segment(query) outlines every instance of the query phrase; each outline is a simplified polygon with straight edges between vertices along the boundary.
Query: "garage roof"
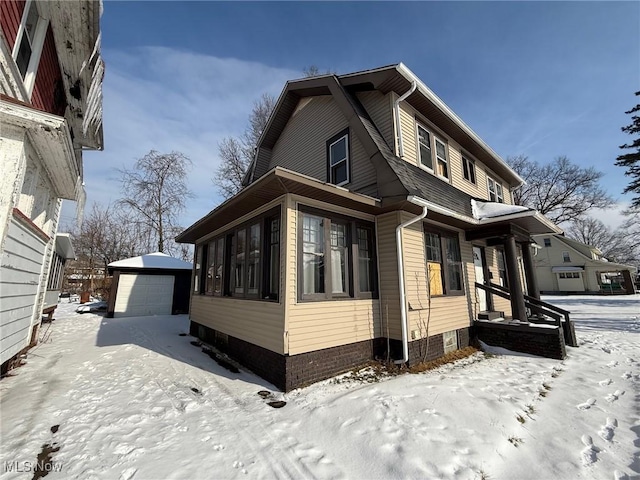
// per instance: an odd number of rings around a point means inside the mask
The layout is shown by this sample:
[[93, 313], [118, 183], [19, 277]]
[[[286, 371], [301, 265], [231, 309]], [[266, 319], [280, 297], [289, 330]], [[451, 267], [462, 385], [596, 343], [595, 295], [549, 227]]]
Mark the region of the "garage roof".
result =
[[159, 269], [188, 270], [192, 270], [193, 266], [191, 263], [175, 258], [160, 252], [156, 252], [149, 254], [130, 258], [113, 262], [108, 265], [109, 270], [132, 269]]

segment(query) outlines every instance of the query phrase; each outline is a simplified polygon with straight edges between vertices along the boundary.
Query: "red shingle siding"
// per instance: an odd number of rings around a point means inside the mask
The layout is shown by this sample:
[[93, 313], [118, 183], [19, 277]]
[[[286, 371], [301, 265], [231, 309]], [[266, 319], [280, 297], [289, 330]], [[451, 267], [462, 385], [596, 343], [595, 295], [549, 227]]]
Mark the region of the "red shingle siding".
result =
[[63, 116], [66, 108], [66, 98], [63, 85], [61, 71], [55, 45], [52, 28], [48, 26], [44, 44], [37, 71], [35, 84], [32, 96], [32, 104], [37, 108], [58, 115]]
[[0, 24], [3, 33], [8, 43], [10, 49], [12, 50], [14, 46], [26, 2], [25, 0], [0, 0]]

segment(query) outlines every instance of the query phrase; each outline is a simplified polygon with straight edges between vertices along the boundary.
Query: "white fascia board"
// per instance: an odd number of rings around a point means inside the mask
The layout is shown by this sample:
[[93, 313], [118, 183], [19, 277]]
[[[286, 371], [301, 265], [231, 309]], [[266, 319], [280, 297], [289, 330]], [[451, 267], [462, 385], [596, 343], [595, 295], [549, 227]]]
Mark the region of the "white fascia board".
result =
[[80, 172], [68, 125], [64, 118], [25, 106], [4, 101], [0, 101], [0, 124], [14, 126], [25, 129], [51, 180], [57, 197], [74, 201], [76, 197], [76, 185]]
[[396, 70], [403, 75], [409, 81], [416, 81], [418, 86], [419, 91], [451, 119], [477, 143], [491, 155], [496, 162], [509, 169], [519, 182], [521, 186], [526, 183], [524, 179], [517, 174], [495, 151], [489, 146], [458, 116], [430, 89], [407, 67], [403, 63], [399, 63]]
[[73, 246], [70, 234], [68, 233], [57, 233], [55, 237], [55, 245], [56, 253], [61, 257], [65, 259], [75, 259], [76, 255]]

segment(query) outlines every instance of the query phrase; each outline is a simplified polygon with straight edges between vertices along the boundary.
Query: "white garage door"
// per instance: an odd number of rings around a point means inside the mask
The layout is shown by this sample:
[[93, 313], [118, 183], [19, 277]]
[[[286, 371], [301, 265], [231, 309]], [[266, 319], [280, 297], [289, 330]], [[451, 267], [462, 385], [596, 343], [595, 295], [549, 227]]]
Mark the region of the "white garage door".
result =
[[119, 279], [114, 310], [114, 317], [142, 316], [153, 315], [166, 315], [171, 314], [171, 310], [173, 299], [174, 277], [169, 275], [120, 274]]

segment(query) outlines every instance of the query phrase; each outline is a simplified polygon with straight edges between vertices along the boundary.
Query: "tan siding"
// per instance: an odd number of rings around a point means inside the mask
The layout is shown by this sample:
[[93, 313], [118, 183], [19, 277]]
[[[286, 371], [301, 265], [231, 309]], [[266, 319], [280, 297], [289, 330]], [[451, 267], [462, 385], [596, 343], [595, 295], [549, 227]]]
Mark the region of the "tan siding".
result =
[[[409, 339], [424, 337], [427, 333], [427, 327], [429, 336], [461, 328], [469, 327], [471, 323], [470, 301], [468, 295], [452, 296], [435, 296], [429, 301], [423, 231], [422, 224], [413, 224], [403, 230], [403, 245], [405, 269], [405, 279], [407, 298], [411, 308], [408, 313], [409, 317]], [[470, 272], [469, 263], [473, 267], [471, 244], [460, 240], [465, 292], [469, 292], [469, 276]], [[403, 221], [409, 220], [410, 215], [405, 214]]]
[[262, 347], [280, 354], [284, 354], [284, 315], [283, 304], [279, 303], [216, 297], [200, 295], [194, 295], [192, 299], [190, 317], [193, 321]]
[[399, 287], [395, 230], [400, 221], [399, 212], [391, 212], [377, 217], [377, 229], [379, 276], [380, 298], [382, 321], [382, 336], [386, 337], [389, 331], [389, 338], [402, 339], [401, 327]]
[[383, 137], [388, 146], [393, 150], [394, 140], [394, 132], [392, 111], [390, 98], [390, 94], [385, 95], [378, 91], [372, 91], [370, 92], [359, 92], [357, 96]]
[[413, 108], [405, 102], [400, 103], [400, 123], [402, 131], [403, 157], [404, 160], [415, 165], [419, 165], [418, 157], [416, 131], [415, 112]]
[[[326, 141], [348, 127], [348, 122], [331, 96], [319, 96], [301, 100], [296, 111], [287, 124], [273, 148], [268, 170], [280, 166], [304, 174], [322, 181], [327, 181], [327, 164]], [[376, 186], [376, 174], [374, 166], [370, 161], [359, 139], [351, 131], [350, 138], [351, 182], [343, 186], [351, 190], [369, 193], [375, 192]]]

